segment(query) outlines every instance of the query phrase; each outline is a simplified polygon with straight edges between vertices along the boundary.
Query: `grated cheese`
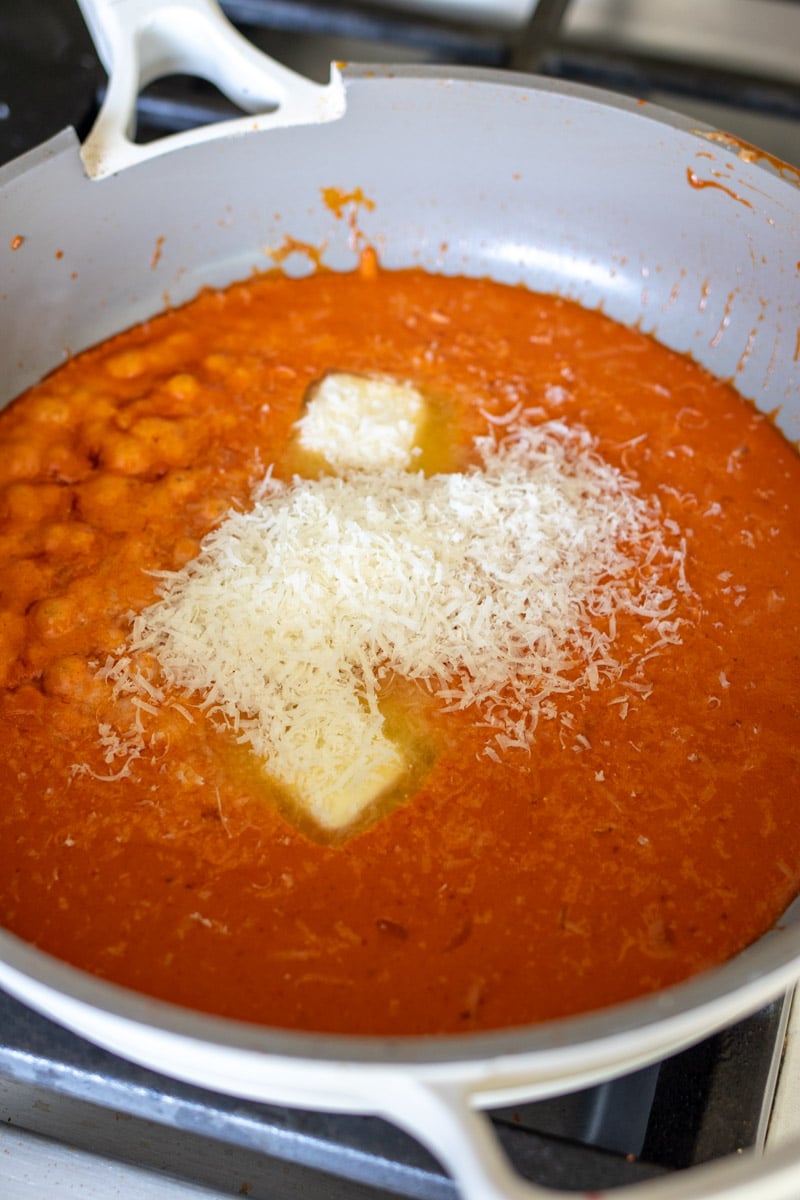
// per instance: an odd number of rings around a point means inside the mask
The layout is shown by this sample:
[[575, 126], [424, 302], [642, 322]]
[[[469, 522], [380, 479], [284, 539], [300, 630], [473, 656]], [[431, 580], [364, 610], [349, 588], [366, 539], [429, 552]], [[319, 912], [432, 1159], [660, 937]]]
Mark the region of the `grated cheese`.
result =
[[684, 546], [666, 539], [657, 504], [638, 496], [636, 483], [599, 458], [589, 432], [555, 421], [496, 429], [476, 442], [480, 465], [463, 473], [429, 476], [390, 468], [283, 483], [268, 475], [256, 489], [252, 510], [232, 513], [205, 541], [198, 557], [179, 571], [161, 576], [160, 600], [135, 618], [124, 656], [107, 664], [103, 674], [124, 692], [142, 687], [150, 703], [164, 697], [162, 682], [148, 679], [136, 663], [143, 654], [157, 658], [166, 686], [186, 693], [234, 732], [324, 828], [341, 829], [406, 770], [401, 753], [384, 735], [378, 696], [394, 674], [423, 682], [449, 711], [475, 705], [486, 728], [489, 758], [512, 748], [529, 749], [539, 719], [557, 715], [557, 698], [616, 679], [635, 664], [619, 662], [613, 651], [618, 613], [637, 614], [643, 631], [641, 654], [680, 641], [676, 592], [686, 588], [682, 573]]

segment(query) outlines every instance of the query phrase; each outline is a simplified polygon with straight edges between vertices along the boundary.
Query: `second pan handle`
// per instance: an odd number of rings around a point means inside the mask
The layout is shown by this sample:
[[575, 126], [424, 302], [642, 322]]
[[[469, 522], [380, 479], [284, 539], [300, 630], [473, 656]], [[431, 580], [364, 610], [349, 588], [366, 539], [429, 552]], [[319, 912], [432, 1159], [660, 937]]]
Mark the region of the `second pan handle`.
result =
[[387, 1101], [383, 1114], [426, 1146], [452, 1177], [460, 1200], [566, 1200], [567, 1196], [580, 1200], [672, 1200], [772, 1200], [796, 1200], [800, 1193], [800, 1142], [795, 1140], [762, 1155], [752, 1152], [727, 1157], [659, 1177], [630, 1183], [611, 1191], [569, 1192], [533, 1183], [519, 1175], [504, 1152], [490, 1119], [473, 1104], [469, 1087], [399, 1078], [386, 1088]]

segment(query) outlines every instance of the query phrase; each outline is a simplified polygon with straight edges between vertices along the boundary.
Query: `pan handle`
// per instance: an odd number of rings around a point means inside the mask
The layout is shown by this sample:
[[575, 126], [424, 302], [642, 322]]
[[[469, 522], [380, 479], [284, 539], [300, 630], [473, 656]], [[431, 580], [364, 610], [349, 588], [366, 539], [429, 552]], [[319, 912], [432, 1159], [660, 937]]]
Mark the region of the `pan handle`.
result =
[[[324, 122], [341, 117], [345, 110], [344, 85], [337, 67], [332, 65], [330, 83], [319, 85], [279, 64], [244, 38], [225, 17], [215, 0], [78, 0], [88, 27], [109, 78], [106, 95], [93, 128], [81, 150], [88, 177], [98, 179], [182, 146], [259, 129]], [[133, 141], [137, 94], [152, 81], [170, 74], [188, 74], [209, 80], [249, 115], [173, 134], [142, 146]]]
[[[461, 1200], [565, 1200], [565, 1192], [529, 1182], [516, 1172], [502, 1150], [489, 1118], [477, 1108], [468, 1087], [450, 1083], [431, 1083], [406, 1076], [395, 1080], [387, 1090], [385, 1116], [425, 1145], [451, 1175]], [[755, 1194], [762, 1200], [796, 1200], [800, 1193], [800, 1142], [794, 1141], [760, 1155], [751, 1151], [659, 1177], [626, 1185], [621, 1190], [568, 1193], [575, 1200], [608, 1200], [617, 1195], [623, 1200], [751, 1200]]]

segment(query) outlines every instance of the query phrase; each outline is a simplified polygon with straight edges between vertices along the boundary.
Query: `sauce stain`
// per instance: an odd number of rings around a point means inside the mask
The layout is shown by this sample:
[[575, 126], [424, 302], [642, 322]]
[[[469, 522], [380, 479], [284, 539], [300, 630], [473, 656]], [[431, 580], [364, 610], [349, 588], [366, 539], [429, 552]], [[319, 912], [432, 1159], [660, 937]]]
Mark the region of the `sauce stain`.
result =
[[746, 344], [738, 361], [736, 367], [736, 373], [738, 374], [742, 372], [752, 351], [757, 332], [757, 326], [755, 326], [749, 332]]
[[338, 219], [342, 219], [347, 205], [361, 206], [368, 211], [375, 211], [375, 202], [366, 196], [360, 186], [348, 192], [343, 189], [331, 186], [322, 188], [321, 192], [325, 205], [334, 215]]
[[746, 344], [737, 363], [736, 370], [737, 374], [742, 372], [751, 353], [758, 333], [759, 327], [763, 322], [765, 318], [767, 309], [767, 301], [762, 298], [760, 300], [761, 310], [755, 324], [749, 333]]
[[729, 294], [726, 300], [724, 311], [719, 327], [709, 343], [712, 348], [716, 348], [719, 344], [725, 331], [729, 327], [733, 302], [738, 293], [738, 289]]
[[752, 204], [725, 185], [714, 180], [703, 180], [698, 177], [691, 167], [687, 167], [686, 174], [689, 185], [698, 190], [706, 188], [716, 188], [723, 192], [739, 203], [747, 207], [752, 209]]
[[296, 239], [290, 236], [286, 236], [281, 246], [268, 251], [269, 256], [277, 266], [283, 263], [294, 253], [306, 256], [313, 267], [317, 269], [322, 269], [322, 258], [326, 245], [318, 246]]
[[698, 311], [703, 312], [706, 310], [711, 289], [711, 282], [709, 278], [706, 278], [703, 283], [701, 289], [701, 298], [698, 307]]
[[350, 232], [350, 240], [351, 248], [356, 251], [368, 245], [365, 234], [359, 227], [359, 210], [374, 211], [375, 207], [375, 202], [364, 194], [363, 190], [359, 186], [349, 192], [335, 187], [321, 188], [324, 203], [339, 221], [343, 218], [347, 207], [347, 219]]
[[762, 149], [731, 134], [719, 131], [692, 130], [697, 135], [732, 149], [741, 161], [749, 163], [766, 162], [782, 177], [800, 186], [800, 170], [774, 155]]
[[150, 263], [151, 270], [155, 270], [160, 261], [165, 240], [164, 236], [160, 236], [156, 238], [154, 251]]

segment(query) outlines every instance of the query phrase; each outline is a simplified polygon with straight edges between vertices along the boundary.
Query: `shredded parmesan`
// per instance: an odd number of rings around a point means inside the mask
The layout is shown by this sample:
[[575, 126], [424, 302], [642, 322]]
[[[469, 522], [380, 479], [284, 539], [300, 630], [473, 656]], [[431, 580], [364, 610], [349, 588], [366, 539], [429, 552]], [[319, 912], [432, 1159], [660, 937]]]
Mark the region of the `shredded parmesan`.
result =
[[[173, 688], [203, 706], [263, 760], [269, 773], [293, 792], [320, 825], [339, 829], [405, 770], [400, 751], [385, 737], [378, 697], [393, 675], [423, 682], [448, 710], [475, 706], [487, 729], [487, 755], [530, 746], [538, 720], [556, 715], [556, 698], [583, 689], [594, 690], [632, 668], [613, 653], [618, 614], [636, 614], [642, 629], [641, 653], [680, 641], [676, 591], [684, 589], [682, 541], [666, 538], [657, 503], [640, 497], [635, 483], [600, 458], [588, 432], [554, 421], [534, 426], [506, 426], [475, 442], [481, 463], [467, 472], [429, 476], [390, 468], [282, 483], [266, 474], [249, 511], [232, 513], [205, 541], [198, 557], [177, 572], [160, 576], [160, 600], [136, 617], [124, 654], [103, 671], [120, 691], [144, 691], [147, 710]], [[156, 658], [164, 679], [157, 680], [136, 666], [142, 655]]]

